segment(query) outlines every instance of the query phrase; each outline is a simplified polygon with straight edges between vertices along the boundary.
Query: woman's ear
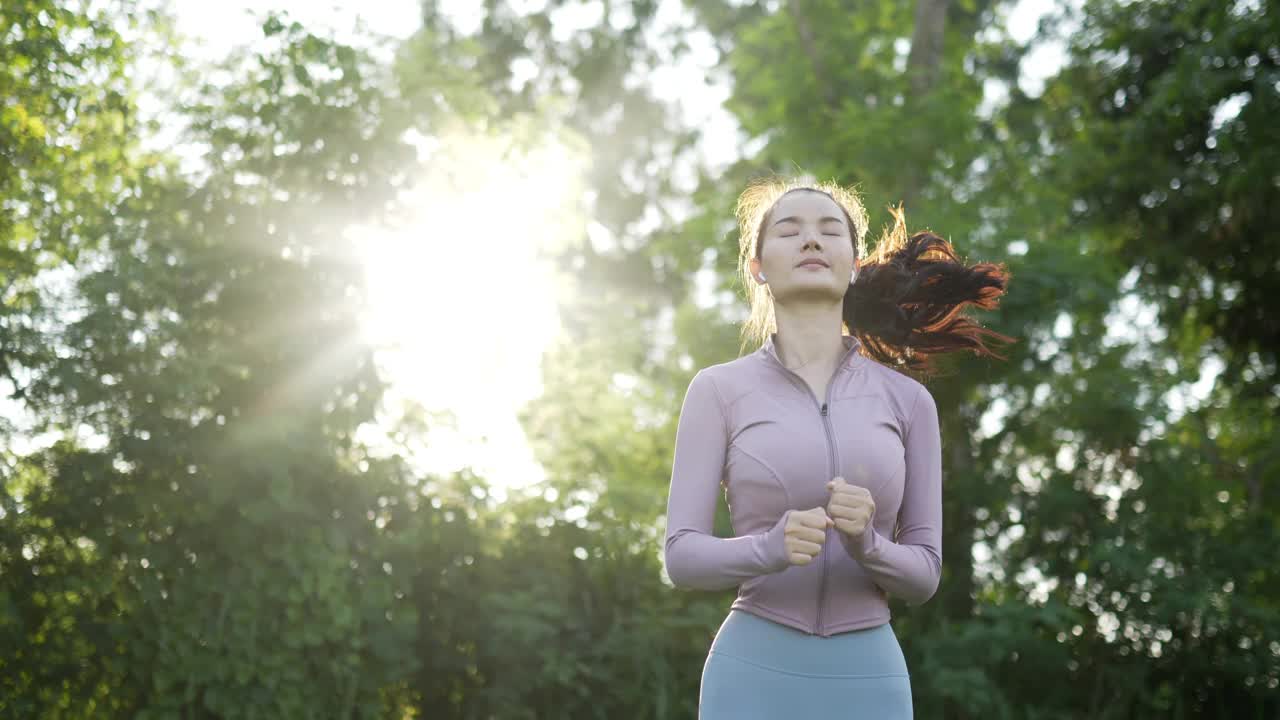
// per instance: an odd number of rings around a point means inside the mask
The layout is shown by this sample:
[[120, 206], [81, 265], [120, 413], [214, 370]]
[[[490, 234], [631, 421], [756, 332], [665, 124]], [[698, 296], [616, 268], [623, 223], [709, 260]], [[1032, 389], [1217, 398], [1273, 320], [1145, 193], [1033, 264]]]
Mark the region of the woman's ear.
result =
[[749, 267], [751, 275], [756, 278], [757, 282], [761, 284], [766, 282], [765, 278], [761, 270], [761, 264], [759, 259], [752, 257], [749, 262]]

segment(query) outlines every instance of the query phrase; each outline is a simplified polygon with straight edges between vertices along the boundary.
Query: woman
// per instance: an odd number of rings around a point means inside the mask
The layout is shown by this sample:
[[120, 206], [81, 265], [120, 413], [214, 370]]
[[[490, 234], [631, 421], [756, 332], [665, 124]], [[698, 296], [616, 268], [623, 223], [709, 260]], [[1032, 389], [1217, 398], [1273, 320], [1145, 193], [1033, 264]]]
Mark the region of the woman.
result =
[[[668, 505], [664, 563], [676, 588], [720, 590], [738, 586], [738, 595], [714, 639], [703, 670], [698, 716], [705, 720], [791, 717], [810, 710], [825, 718], [910, 719], [912, 706], [908, 669], [890, 622], [889, 594], [918, 606], [934, 595], [941, 574], [941, 442], [936, 403], [921, 381], [933, 371], [933, 355], [961, 349], [994, 356], [982, 339], [1013, 340], [983, 328], [961, 314], [966, 304], [992, 310], [1009, 277], [1002, 267], [990, 264], [964, 265], [944, 239], [926, 231], [907, 237], [901, 210], [870, 259], [863, 261], [868, 216], [855, 193], [835, 184], [769, 180], [753, 183], [739, 199], [740, 269], [750, 291], [751, 311], [743, 338], [761, 343], [756, 352], [699, 370], [688, 387], [678, 424]], [[723, 486], [736, 536], [724, 539], [711, 534], [717, 496]]]

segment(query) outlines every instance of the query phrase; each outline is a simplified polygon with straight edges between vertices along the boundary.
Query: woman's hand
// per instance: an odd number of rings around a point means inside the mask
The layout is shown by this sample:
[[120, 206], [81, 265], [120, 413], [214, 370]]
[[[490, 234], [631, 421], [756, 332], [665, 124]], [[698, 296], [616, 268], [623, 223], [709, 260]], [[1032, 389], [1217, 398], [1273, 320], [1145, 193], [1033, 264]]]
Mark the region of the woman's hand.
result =
[[836, 477], [826, 485], [832, 494], [826, 510], [834, 522], [835, 527], [846, 536], [847, 540], [860, 540], [867, 527], [871, 524], [875, 510], [875, 503], [869, 490], [863, 487], [850, 484], [841, 477]]
[[833, 521], [824, 508], [816, 507], [805, 511], [792, 510], [788, 516], [784, 532], [788, 559], [791, 565], [807, 565], [821, 550], [825, 542], [827, 529], [832, 527]]

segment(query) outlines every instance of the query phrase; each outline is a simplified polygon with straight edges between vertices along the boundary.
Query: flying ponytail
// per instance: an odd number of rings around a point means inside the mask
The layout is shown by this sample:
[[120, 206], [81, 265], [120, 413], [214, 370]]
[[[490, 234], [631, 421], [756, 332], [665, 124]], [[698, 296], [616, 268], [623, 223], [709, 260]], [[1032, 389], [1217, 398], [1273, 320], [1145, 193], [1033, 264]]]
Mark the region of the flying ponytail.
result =
[[986, 341], [1014, 342], [1013, 338], [983, 327], [962, 312], [971, 305], [983, 310], [993, 310], [1007, 287], [1009, 274], [1002, 266], [985, 262], [968, 265], [958, 258], [951, 244], [931, 231], [918, 232], [905, 239], [905, 223], [900, 209], [894, 211], [897, 222], [878, 247], [875, 258], [863, 262], [857, 278], [844, 297], [843, 318], [849, 331], [861, 341], [867, 355], [883, 363], [900, 367], [916, 375], [929, 375], [935, 372], [931, 357], [965, 349], [977, 355], [1005, 359], [989, 348]]

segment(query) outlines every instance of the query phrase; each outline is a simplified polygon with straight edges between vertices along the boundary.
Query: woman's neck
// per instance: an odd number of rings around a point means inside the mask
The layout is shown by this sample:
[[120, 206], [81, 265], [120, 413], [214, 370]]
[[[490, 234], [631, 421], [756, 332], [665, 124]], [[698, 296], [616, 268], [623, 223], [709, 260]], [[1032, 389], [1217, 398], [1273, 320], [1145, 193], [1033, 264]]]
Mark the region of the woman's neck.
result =
[[813, 370], [829, 373], [836, 367], [846, 350], [842, 338], [842, 321], [840, 303], [833, 306], [807, 306], [795, 309], [789, 309], [781, 305], [775, 305], [775, 315], [778, 329], [775, 343], [778, 355], [785, 366], [794, 371]]

